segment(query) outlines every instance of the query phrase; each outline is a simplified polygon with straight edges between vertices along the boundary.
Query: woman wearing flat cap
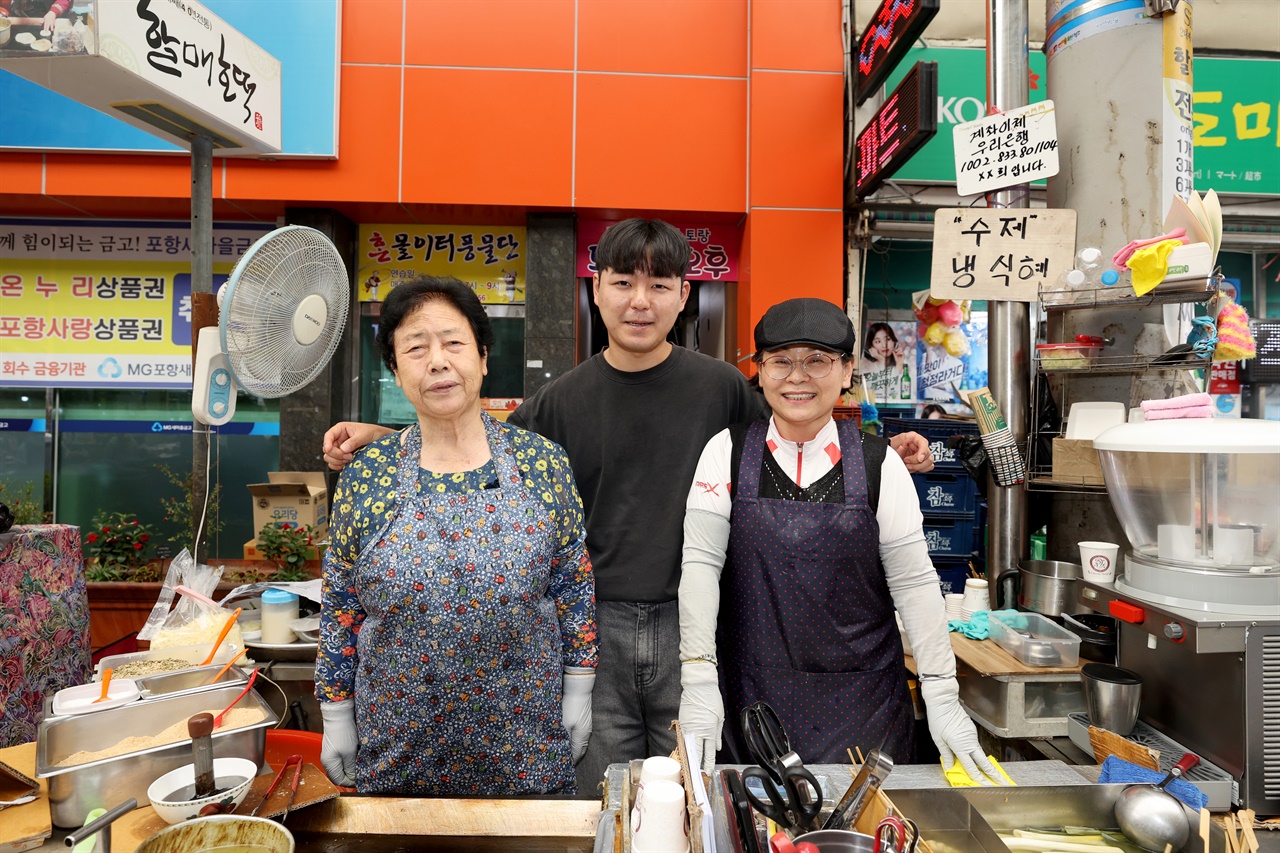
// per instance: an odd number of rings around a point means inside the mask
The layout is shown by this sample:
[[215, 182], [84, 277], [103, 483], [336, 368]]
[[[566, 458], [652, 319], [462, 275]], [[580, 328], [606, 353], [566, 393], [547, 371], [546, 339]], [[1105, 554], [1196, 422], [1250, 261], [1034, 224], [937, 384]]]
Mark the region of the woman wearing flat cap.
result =
[[961, 707], [938, 578], [927, 552], [917, 495], [904, 463], [883, 439], [861, 433], [851, 419], [833, 420], [833, 409], [852, 380], [855, 331], [841, 308], [823, 300], [800, 297], [775, 305], [761, 318], [754, 331], [759, 380], [773, 416], [714, 436], [703, 450], [687, 502], [681, 583], [679, 590], [682, 673], [681, 724], [697, 738], [707, 768], [723, 740], [722, 763], [755, 763], [744, 747], [738, 721], [743, 707], [762, 699], [775, 709], [796, 753], [807, 763], [843, 763], [848, 748], [880, 748], [901, 763], [912, 761], [914, 720], [894, 610], [899, 611], [916, 659], [931, 734], [948, 769], [958, 759], [974, 780], [986, 783], [999, 777], [981, 750], [973, 722]]

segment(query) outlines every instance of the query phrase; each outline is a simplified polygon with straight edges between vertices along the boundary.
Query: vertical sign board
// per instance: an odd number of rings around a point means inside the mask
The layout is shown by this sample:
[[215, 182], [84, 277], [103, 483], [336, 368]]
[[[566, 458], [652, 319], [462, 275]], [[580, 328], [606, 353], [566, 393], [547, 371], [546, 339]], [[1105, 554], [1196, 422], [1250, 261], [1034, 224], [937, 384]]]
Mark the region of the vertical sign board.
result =
[[907, 75], [858, 135], [855, 142], [855, 196], [860, 199], [875, 190], [936, 133], [937, 65], [920, 61]]
[[858, 48], [855, 90], [855, 103], [860, 105], [876, 92], [940, 9], [940, 0], [883, 0], [858, 40]]
[[1192, 23], [1192, 7], [1190, 2], [1183, 0], [1172, 13], [1162, 18], [1162, 139], [1161, 200], [1167, 208], [1175, 195], [1187, 201], [1193, 191], [1194, 153], [1194, 133]]
[[[59, 39], [18, 40], [16, 32], [0, 50], [0, 64], [6, 70], [141, 129], [187, 146], [190, 138], [200, 132], [213, 138], [215, 149], [251, 154], [278, 153], [281, 146], [281, 63], [195, 0], [90, 0], [78, 27], [63, 17], [55, 25]], [[31, 31], [32, 27], [21, 25], [8, 28]], [[43, 41], [45, 50], [31, 49]]]
[[1056, 175], [1059, 169], [1054, 105], [1052, 101], [1044, 101], [952, 127], [956, 162], [957, 192], [962, 196], [990, 192]]
[[969, 299], [1038, 302], [1040, 290], [1073, 266], [1076, 222], [1076, 211], [1069, 209], [951, 208], [935, 212], [930, 295], [938, 299]]

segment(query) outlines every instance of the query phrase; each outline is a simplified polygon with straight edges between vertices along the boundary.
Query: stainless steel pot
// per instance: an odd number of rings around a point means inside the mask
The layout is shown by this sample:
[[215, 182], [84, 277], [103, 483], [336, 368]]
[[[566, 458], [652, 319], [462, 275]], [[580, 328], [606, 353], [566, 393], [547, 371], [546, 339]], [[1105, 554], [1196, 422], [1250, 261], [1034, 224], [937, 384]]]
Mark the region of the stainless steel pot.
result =
[[[1077, 582], [1082, 576], [1081, 565], [1061, 561], [1031, 560], [1020, 562], [1018, 572], [1007, 572], [999, 578], [1005, 604], [1015, 599], [1018, 607], [1052, 617], [1074, 612], [1078, 609], [1077, 596]], [[1009, 584], [1015, 590], [1005, 597], [1004, 591]]]

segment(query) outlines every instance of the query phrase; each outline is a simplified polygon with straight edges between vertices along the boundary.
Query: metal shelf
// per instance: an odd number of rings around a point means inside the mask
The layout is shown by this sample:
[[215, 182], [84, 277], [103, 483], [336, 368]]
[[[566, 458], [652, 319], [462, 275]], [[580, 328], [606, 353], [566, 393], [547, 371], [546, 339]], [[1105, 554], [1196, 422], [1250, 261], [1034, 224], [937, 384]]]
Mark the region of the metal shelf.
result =
[[1038, 352], [1035, 358], [1035, 370], [1041, 374], [1117, 375], [1142, 373], [1153, 370], [1207, 370], [1211, 367], [1212, 357], [1185, 359], [1172, 363], [1159, 363], [1165, 355], [1102, 355], [1093, 357], [1088, 365], [1080, 367], [1054, 367], [1051, 361], [1045, 365]]
[[1132, 307], [1182, 303], [1204, 302], [1216, 294], [1224, 277], [1220, 271], [1206, 279], [1199, 279], [1163, 282], [1154, 289], [1143, 296], [1137, 296], [1130, 284], [1107, 287], [1082, 288], [1075, 290], [1057, 290], [1047, 291], [1042, 288], [1038, 295], [1041, 305], [1047, 309], [1070, 309]]

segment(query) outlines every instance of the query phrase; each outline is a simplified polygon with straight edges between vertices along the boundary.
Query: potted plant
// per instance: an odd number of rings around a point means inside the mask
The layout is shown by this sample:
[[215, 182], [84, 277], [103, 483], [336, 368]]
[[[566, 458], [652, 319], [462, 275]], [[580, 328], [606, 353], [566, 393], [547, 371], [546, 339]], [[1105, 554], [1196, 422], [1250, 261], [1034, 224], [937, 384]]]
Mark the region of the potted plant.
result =
[[276, 568], [270, 579], [277, 581], [304, 581], [316, 576], [311, 568], [319, 558], [315, 542], [317, 530], [311, 526], [286, 522], [278, 525], [270, 523], [264, 525], [257, 538], [257, 548], [263, 557], [274, 564]]

